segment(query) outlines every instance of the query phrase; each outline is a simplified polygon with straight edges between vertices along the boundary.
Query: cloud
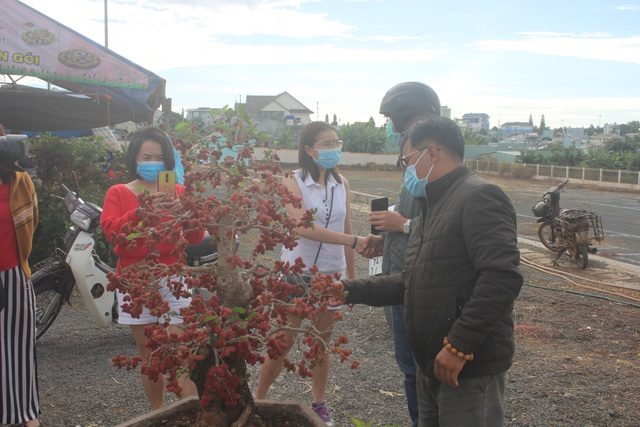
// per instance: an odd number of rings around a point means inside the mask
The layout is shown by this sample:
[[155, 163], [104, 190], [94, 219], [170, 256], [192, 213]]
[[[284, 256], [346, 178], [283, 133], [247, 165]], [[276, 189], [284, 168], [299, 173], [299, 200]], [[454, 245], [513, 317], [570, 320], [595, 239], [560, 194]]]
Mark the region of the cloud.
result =
[[471, 46], [480, 50], [528, 52], [538, 54], [598, 60], [640, 64], [640, 36], [632, 36], [624, 38], [613, 37], [605, 33], [590, 33], [576, 34], [547, 32], [549, 33], [521, 33], [524, 37], [519, 40], [496, 39], [475, 41]]
[[624, 11], [633, 10], [640, 10], [640, 6], [638, 5], [628, 5], [624, 4], [626, 5], [622, 5], [614, 7], [614, 10]]
[[414, 40], [424, 40], [424, 37], [420, 36], [403, 36], [381, 35], [376, 35], [374, 36], [359, 37], [358, 40], [367, 41], [379, 41], [392, 44], [395, 43]]

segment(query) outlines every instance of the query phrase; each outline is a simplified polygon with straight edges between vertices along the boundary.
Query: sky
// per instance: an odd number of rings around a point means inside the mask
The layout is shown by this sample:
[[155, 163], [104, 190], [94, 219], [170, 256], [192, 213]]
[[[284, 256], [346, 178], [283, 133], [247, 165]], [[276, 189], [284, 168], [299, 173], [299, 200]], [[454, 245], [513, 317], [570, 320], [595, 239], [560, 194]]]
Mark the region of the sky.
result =
[[[380, 126], [385, 120], [379, 112], [380, 101], [390, 87], [404, 81], [420, 81], [436, 89], [442, 104], [451, 108], [454, 119], [469, 113], [488, 113], [491, 127], [510, 122], [528, 122], [530, 114], [536, 126], [544, 113], [546, 125], [553, 128], [565, 126], [584, 127], [640, 120], [640, 0], [567, 0], [511, 1], [351, 0], [107, 0], [108, 48], [167, 80], [166, 96], [172, 98], [173, 111], [180, 113], [190, 108], [231, 106], [251, 95], [277, 95], [286, 91], [312, 111], [311, 120], [323, 120], [336, 114], [340, 125], [372, 119]], [[33, 8], [101, 44], [105, 44], [105, 0], [21, 0]]]

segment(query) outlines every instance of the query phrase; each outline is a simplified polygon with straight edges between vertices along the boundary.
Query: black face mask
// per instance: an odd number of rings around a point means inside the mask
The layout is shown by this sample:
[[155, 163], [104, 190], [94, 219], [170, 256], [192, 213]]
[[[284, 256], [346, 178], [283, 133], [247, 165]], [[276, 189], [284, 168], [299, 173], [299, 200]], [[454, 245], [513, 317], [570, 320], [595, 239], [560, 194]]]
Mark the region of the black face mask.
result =
[[23, 140], [28, 137], [25, 135], [7, 135], [5, 136], [0, 136], [0, 169], [7, 171], [17, 171], [21, 172], [25, 170], [16, 164], [16, 161], [21, 164], [26, 164], [27, 150]]

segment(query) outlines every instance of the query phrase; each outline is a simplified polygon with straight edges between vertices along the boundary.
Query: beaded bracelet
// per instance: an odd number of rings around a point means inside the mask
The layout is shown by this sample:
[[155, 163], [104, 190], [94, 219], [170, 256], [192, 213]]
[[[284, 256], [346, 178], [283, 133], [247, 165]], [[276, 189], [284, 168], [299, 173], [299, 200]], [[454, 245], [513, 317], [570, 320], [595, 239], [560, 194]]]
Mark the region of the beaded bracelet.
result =
[[351, 246], [352, 249], [355, 249], [357, 244], [357, 236], [355, 235], [353, 235], [354, 239], [354, 241], [352, 245]]
[[447, 338], [448, 337], [445, 337], [443, 343], [446, 349], [450, 351], [450, 352], [458, 357], [467, 361], [470, 361], [474, 359], [474, 355], [472, 353], [468, 354], [459, 351], [452, 346], [449, 342]]

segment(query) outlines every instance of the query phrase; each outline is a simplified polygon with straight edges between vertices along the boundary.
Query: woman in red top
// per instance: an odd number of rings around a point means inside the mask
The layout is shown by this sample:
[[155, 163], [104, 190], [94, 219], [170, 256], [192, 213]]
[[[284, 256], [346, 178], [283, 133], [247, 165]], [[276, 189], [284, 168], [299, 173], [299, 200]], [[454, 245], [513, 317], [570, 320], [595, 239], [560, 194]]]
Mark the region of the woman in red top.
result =
[[[0, 337], [0, 425], [15, 424], [32, 427], [39, 426], [38, 416], [40, 412], [37, 382], [35, 324], [35, 296], [31, 285], [28, 258], [31, 251], [33, 235], [38, 221], [37, 199], [33, 184], [28, 174], [14, 162], [25, 154], [23, 141], [9, 140], [3, 137], [0, 141], [0, 254]], [[0, 124], [0, 138], [5, 134], [4, 129]]]
[[[119, 234], [123, 224], [137, 224], [142, 218], [137, 217], [135, 212], [139, 206], [138, 195], [146, 191], [153, 195], [158, 193], [157, 187], [158, 171], [174, 170], [176, 164], [173, 145], [166, 133], [156, 127], [148, 127], [135, 132], [132, 137], [125, 159], [129, 173], [135, 179], [127, 184], [118, 184], [111, 187], [105, 197], [101, 219], [101, 225], [108, 240]], [[146, 338], [144, 332], [145, 327], [158, 323], [159, 319], [149, 313], [149, 309], [145, 307], [139, 318], [134, 318], [128, 313], [123, 312], [121, 307], [124, 302], [124, 295], [118, 291], [119, 307], [119, 323], [130, 325], [139, 352], [144, 362], [149, 359], [149, 350], [145, 345]], [[144, 262], [150, 252], [144, 242], [138, 243], [135, 250], [129, 250], [123, 245], [116, 245], [114, 250], [119, 259], [118, 264], [118, 272], [136, 263]], [[153, 410], [162, 407], [164, 403], [164, 380], [161, 376], [158, 381], [153, 381], [143, 374], [143, 384], [146, 395]], [[188, 306], [191, 298], [176, 298], [166, 286], [166, 279], [163, 279], [161, 293], [173, 312], [179, 313], [180, 308]], [[159, 262], [165, 264], [175, 263], [179, 260], [171, 253], [175, 246], [167, 243], [160, 243], [156, 250], [160, 253]], [[179, 382], [182, 391], [179, 397], [197, 396], [196, 386], [187, 377], [181, 376]], [[204, 231], [193, 231], [186, 234], [187, 240], [192, 244], [200, 242], [204, 236]], [[182, 317], [172, 316], [169, 322], [172, 328], [179, 328], [182, 323]], [[176, 185], [176, 194], [182, 194], [184, 187]]]

